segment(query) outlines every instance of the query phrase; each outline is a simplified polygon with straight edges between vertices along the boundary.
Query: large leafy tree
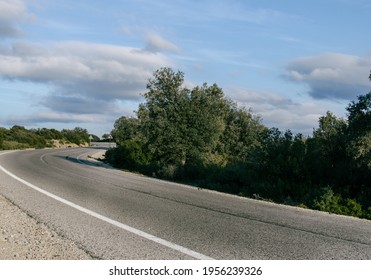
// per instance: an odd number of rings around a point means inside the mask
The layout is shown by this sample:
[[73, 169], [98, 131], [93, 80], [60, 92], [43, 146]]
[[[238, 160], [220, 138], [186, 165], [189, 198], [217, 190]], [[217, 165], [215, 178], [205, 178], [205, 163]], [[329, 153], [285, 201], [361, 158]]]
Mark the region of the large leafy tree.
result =
[[196, 160], [200, 156], [206, 156], [214, 151], [225, 128], [225, 124], [224, 120], [228, 110], [228, 103], [224, 96], [223, 90], [215, 84], [211, 86], [205, 84], [202, 86], [193, 88], [187, 100], [188, 106], [185, 111], [186, 121], [187, 125], [186, 129], [185, 138], [187, 145], [186, 161]]
[[141, 128], [155, 159], [165, 165], [169, 164], [178, 167], [193, 163], [214, 150], [224, 129], [224, 118], [227, 111], [227, 101], [224, 96], [223, 91], [216, 85], [209, 86], [206, 84], [200, 87], [196, 87], [191, 90], [184, 87], [184, 74], [181, 72], [175, 72], [169, 68], [161, 68], [155, 72], [153, 78], [149, 80], [147, 87], [147, 91], [144, 95], [146, 102], [140, 105], [138, 112], [138, 117], [141, 124]]
[[156, 71], [153, 77], [147, 84], [147, 91], [144, 95], [146, 102], [140, 105], [137, 114], [142, 126], [142, 131], [148, 141], [150, 149], [155, 159], [162, 163], [179, 165], [185, 159], [185, 148], [183, 138], [185, 133], [186, 125], [184, 118], [184, 109], [187, 105], [188, 90], [182, 87], [184, 79], [184, 74], [180, 72], [175, 73], [171, 68], [163, 68]]

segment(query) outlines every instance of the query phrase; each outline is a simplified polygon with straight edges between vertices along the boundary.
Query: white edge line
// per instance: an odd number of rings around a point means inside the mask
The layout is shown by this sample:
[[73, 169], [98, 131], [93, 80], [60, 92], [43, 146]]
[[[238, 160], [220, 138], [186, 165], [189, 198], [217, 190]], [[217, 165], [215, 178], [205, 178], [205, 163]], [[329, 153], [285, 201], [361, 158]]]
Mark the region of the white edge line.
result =
[[212, 260], [214, 259], [189, 249], [171, 242], [142, 231], [106, 217], [95, 212], [80, 206], [74, 203], [57, 196], [42, 189], [22, 179], [10, 172], [0, 165], [0, 169], [5, 173], [23, 184], [43, 194], [60, 202], [84, 213], [103, 221], [120, 228], [139, 236], [159, 244], [187, 255], [197, 259], [204, 260]]

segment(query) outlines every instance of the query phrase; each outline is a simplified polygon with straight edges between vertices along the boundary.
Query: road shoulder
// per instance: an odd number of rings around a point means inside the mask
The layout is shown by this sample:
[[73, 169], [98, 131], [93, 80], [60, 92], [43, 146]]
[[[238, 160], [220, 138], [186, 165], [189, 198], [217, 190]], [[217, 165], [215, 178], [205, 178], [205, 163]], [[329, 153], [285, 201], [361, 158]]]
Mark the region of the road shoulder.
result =
[[28, 215], [19, 208], [4, 197], [0, 195], [0, 260], [81, 260], [92, 259], [89, 255], [72, 242], [60, 236], [56, 233], [47, 228], [44, 224], [40, 223]]

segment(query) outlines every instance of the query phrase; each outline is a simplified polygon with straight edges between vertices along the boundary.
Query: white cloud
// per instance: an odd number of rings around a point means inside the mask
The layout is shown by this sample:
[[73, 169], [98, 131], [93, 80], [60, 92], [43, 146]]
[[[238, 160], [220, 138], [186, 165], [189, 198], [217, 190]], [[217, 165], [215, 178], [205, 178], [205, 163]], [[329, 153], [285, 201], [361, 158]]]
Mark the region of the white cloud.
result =
[[327, 110], [324, 106], [315, 102], [307, 101], [294, 101], [277, 93], [271, 92], [254, 90], [243, 88], [232, 88], [227, 90], [228, 94], [226, 94], [240, 105], [251, 109], [253, 113], [259, 115], [262, 119], [264, 124], [269, 127], [276, 127], [283, 131], [289, 129], [296, 133], [302, 133], [306, 135], [311, 135], [314, 128], [318, 126], [318, 121], [319, 117], [325, 114]]
[[45, 85], [49, 88], [48, 93], [34, 94], [33, 106], [37, 106], [37, 113], [27, 115], [9, 116], [1, 121], [6, 124], [15, 123], [26, 125], [41, 123], [70, 123], [74, 122], [83, 123], [100, 123], [107, 122], [107, 126], [111, 127], [115, 119], [131, 110], [118, 105], [133, 102], [139, 103], [142, 98], [140, 94], [146, 90], [146, 82], [159, 67], [172, 66], [172, 61], [164, 55], [130, 47], [88, 43], [84, 42], [54, 42], [41, 45], [24, 42], [15, 42], [12, 46], [0, 48], [0, 77], [13, 81], [25, 81]]
[[[122, 114], [132, 114], [125, 104], [138, 103], [142, 100], [140, 94], [146, 90], [146, 84], [154, 71], [162, 67], [172, 67], [173, 63], [162, 51], [179, 52], [178, 47], [158, 35], [148, 35], [146, 39], [146, 49], [115, 45], [92, 43], [77, 41], [44, 42], [37, 44], [26, 41], [14, 41], [12, 37], [16, 37], [22, 34], [21, 26], [22, 22], [33, 20], [34, 16], [29, 11], [27, 7], [28, 2], [21, 0], [0, 0], [0, 38], [10, 38], [9, 42], [0, 43], [0, 79], [16, 82], [23, 81], [46, 86], [48, 90], [33, 95], [34, 99], [30, 103], [30, 107], [37, 109], [37, 112], [20, 115], [14, 115], [1, 119], [1, 123], [12, 123], [33, 124], [50, 122], [57, 123], [70, 123], [74, 122], [87, 123], [108, 122], [113, 123], [112, 116], [118, 117]], [[71, 25], [49, 20], [47, 24], [60, 29], [75, 28]], [[17, 94], [21, 95], [21, 90]]]
[[179, 52], [179, 48], [174, 44], [167, 40], [157, 34], [150, 34], [146, 36], [147, 45], [146, 46], [146, 50], [153, 52], [155, 52], [168, 51], [177, 53]]
[[371, 57], [364, 57], [335, 53], [327, 53], [314, 56], [297, 58], [288, 64], [285, 77], [293, 81], [305, 83], [310, 87], [309, 93], [313, 98], [323, 99], [327, 98], [332, 99], [354, 99], [357, 95], [365, 93], [369, 88], [370, 84], [368, 78], [371, 62]]
[[135, 48], [80, 42], [60, 42], [42, 46], [24, 42], [14, 44], [10, 49], [4, 50], [0, 53], [0, 76], [11, 79], [45, 83], [51, 84], [59, 94], [74, 95], [79, 95], [91, 98], [110, 100], [119, 99], [139, 99], [139, 93], [144, 89], [148, 78], [152, 75], [153, 71], [161, 67], [173, 65], [166, 56], [156, 53], [145, 52]]
[[44, 112], [38, 112], [28, 115], [11, 115], [6, 118], [3, 122], [7, 124], [11, 124], [11, 125], [15, 123], [23, 125], [33, 125], [41, 123], [51, 122], [60, 123], [101, 123], [106, 121], [107, 119], [103, 117], [99, 114], [73, 114], [54, 112], [42, 111]]
[[29, 20], [34, 17], [27, 12], [27, 8], [23, 1], [17, 0], [0, 0], [0, 37], [14, 37], [18, 36], [22, 33], [17, 23], [24, 20]]

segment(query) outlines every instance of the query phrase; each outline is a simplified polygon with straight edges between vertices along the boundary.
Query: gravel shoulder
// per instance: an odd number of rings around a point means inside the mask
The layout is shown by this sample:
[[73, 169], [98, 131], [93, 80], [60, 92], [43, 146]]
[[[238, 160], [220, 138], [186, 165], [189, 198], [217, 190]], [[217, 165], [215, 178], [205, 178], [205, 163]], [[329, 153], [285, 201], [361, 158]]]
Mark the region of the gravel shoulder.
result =
[[28, 215], [19, 208], [4, 197], [0, 195], [0, 260], [83, 260], [92, 259], [90, 256], [71, 241], [64, 238], [47, 228], [44, 224], [40, 223]]

